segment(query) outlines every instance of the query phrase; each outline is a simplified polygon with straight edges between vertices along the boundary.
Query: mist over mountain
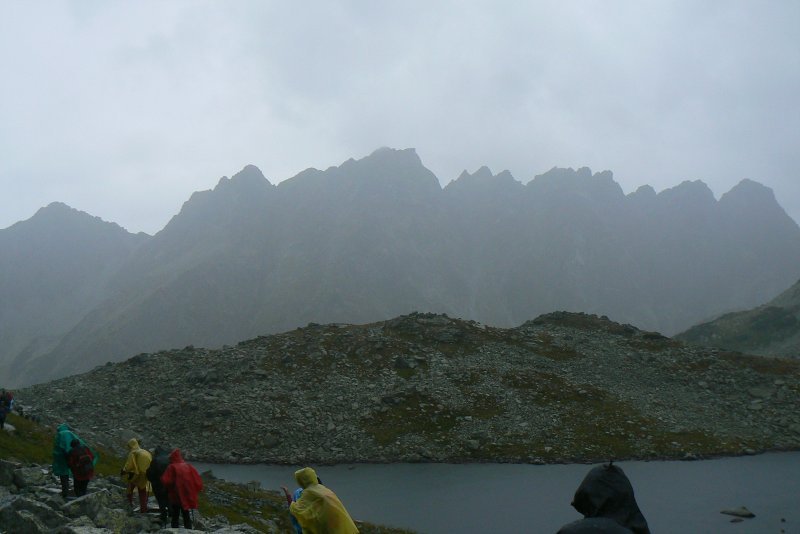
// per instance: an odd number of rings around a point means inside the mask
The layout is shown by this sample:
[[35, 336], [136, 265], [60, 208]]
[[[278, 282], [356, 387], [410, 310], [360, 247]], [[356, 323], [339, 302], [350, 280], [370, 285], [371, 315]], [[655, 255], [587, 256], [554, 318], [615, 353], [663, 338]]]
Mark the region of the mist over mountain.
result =
[[729, 313], [715, 319], [692, 327], [676, 336], [676, 338], [694, 344], [762, 355], [800, 358], [800, 280], [791, 287], [767, 303], [748, 310]]
[[60, 203], [53, 203], [38, 211], [32, 218], [18, 223], [0, 232], [0, 336], [0, 380], [12, 374], [8, 368], [12, 357], [24, 361], [49, 352], [78, 323], [82, 316], [101, 303], [111, 289], [109, 282], [130, 257], [134, 249], [148, 238], [145, 234], [132, 235], [115, 224], [106, 222]]
[[[686, 182], [658, 194], [646, 186], [626, 196], [610, 172], [554, 168], [523, 185], [506, 171], [495, 175], [485, 167], [461, 177], [442, 188], [414, 151], [385, 149], [325, 170], [310, 169], [274, 186], [252, 165], [230, 178], [222, 178], [213, 190], [194, 193], [174, 218], [156, 236], [134, 236], [115, 226], [87, 216], [86, 228], [53, 222], [39, 215], [0, 232], [2, 325], [3, 383], [30, 383], [69, 374], [136, 354], [193, 344], [214, 347], [315, 322], [366, 323], [416, 311], [445, 313], [500, 326], [513, 326], [554, 309], [609, 315], [614, 320], [671, 334], [723, 312], [755, 306], [770, 299], [800, 277], [800, 229], [777, 202], [770, 189], [746, 179], [718, 200], [703, 182]], [[46, 252], [52, 233], [61, 232], [62, 256]]]

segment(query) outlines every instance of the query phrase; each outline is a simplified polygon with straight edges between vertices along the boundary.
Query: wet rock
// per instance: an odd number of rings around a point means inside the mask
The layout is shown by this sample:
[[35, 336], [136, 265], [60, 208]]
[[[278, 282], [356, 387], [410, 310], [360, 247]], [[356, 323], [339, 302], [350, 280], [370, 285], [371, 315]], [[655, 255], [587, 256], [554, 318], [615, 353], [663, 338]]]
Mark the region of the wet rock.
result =
[[756, 398], [766, 399], [773, 395], [774, 389], [770, 387], [752, 387], [747, 390], [749, 395]]
[[98, 512], [94, 519], [95, 526], [100, 527], [107, 528], [115, 532], [131, 531], [136, 532], [136, 530], [128, 528], [132, 519], [127, 512], [121, 509], [115, 509], [105, 508], [98, 511]]
[[721, 511], [720, 513], [734, 516], [744, 518], [752, 518], [756, 515], [750, 511], [744, 506], [739, 506], [741, 507], [730, 509], [726, 509]]
[[102, 510], [110, 507], [112, 500], [111, 494], [108, 490], [102, 489], [77, 498], [66, 503], [61, 506], [62, 512], [68, 516], [74, 518], [86, 516], [94, 520]]
[[46, 471], [38, 467], [24, 467], [14, 470], [13, 475], [13, 483], [19, 488], [24, 488], [32, 486], [44, 485], [48, 477]]
[[[249, 525], [237, 525], [235, 526], [229, 526], [209, 531], [215, 534], [259, 534], [263, 532]], [[269, 533], [276, 532], [274, 533], [280, 532], [273, 523], [274, 530], [268, 529], [264, 531]], [[167, 529], [158, 532], [177, 532], [177, 529]]]
[[70, 524], [51, 532], [51, 534], [114, 534], [114, 531], [104, 528], [96, 527], [91, 525], [79, 524]]
[[[27, 514], [31, 514], [37, 519], [37, 523], [41, 523], [48, 528], [55, 528], [64, 525], [68, 523], [68, 518], [62, 514], [39, 502], [24, 496], [16, 495], [11, 498], [0, 505], [0, 525], [11, 524], [16, 518], [20, 518], [24, 522], [28, 522]], [[20, 532], [26, 532], [23, 528], [17, 531]], [[9, 529], [10, 532], [17, 532], [16, 530]], [[23, 512], [27, 513], [19, 515]]]
[[280, 441], [276, 435], [271, 434], [267, 434], [264, 438], [262, 442], [262, 446], [267, 449], [273, 448], [279, 445]]
[[14, 510], [4, 513], [0, 507], [0, 523], [7, 532], [16, 532], [30, 534], [44, 534], [49, 532], [50, 528], [45, 525], [36, 515], [36, 514], [26, 510]]
[[0, 486], [9, 485], [13, 482], [14, 471], [18, 469], [22, 468], [22, 465], [16, 462], [5, 460], [0, 460]]

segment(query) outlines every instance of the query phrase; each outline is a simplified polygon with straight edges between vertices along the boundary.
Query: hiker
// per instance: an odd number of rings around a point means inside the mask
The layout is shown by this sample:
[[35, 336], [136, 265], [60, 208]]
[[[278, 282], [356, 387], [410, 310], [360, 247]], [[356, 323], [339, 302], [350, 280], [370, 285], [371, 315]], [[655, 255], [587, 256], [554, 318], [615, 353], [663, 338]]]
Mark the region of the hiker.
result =
[[197, 509], [198, 505], [197, 495], [203, 488], [202, 479], [195, 468], [184, 460], [179, 449], [174, 449], [169, 456], [170, 463], [161, 478], [162, 485], [167, 489], [171, 512], [171, 528], [178, 528], [180, 515], [183, 519], [184, 528], [192, 529], [192, 519], [191, 510]]
[[609, 463], [610, 464], [598, 466], [590, 470], [576, 491], [571, 505], [579, 512], [584, 515], [584, 519], [565, 525], [559, 530], [557, 534], [587, 534], [597, 532], [612, 534], [651, 534], [648, 525], [636, 502], [632, 485], [622, 469]]
[[82, 444], [78, 439], [71, 440], [71, 449], [67, 456], [67, 463], [73, 475], [74, 494], [78, 497], [86, 495], [89, 482], [94, 475], [95, 456], [91, 450], [86, 444]]
[[341, 502], [332, 490], [321, 484], [314, 470], [310, 466], [294, 472], [295, 479], [302, 489], [299, 499], [290, 503], [290, 511], [297, 521], [305, 534], [349, 534], [358, 533], [357, 527]]
[[127, 500], [130, 508], [133, 509], [133, 493], [134, 489], [138, 490], [140, 509], [140, 513], [147, 513], [148, 487], [148, 481], [146, 472], [152, 461], [152, 457], [150, 453], [139, 446], [139, 443], [134, 437], [128, 441], [127, 445], [129, 453], [120, 474], [127, 483]]
[[[59, 478], [61, 486], [61, 494], [64, 499], [68, 498], [69, 484], [69, 480], [71, 472], [67, 459], [72, 447], [72, 443], [77, 440], [80, 444], [85, 445], [85, 443], [75, 434], [67, 423], [63, 423], [58, 426], [54, 440], [52, 455], [53, 456], [52, 473]], [[93, 461], [96, 463], [97, 454]]]
[[[291, 507], [291, 503], [297, 501], [302, 494], [304, 488], [300, 487], [296, 488], [292, 494], [289, 494], [288, 488], [281, 486], [287, 501], [287, 506]], [[295, 531], [295, 534], [303, 534], [302, 528], [295, 517], [290, 512], [290, 520]], [[321, 478], [317, 477], [317, 483], [322, 484]]]
[[170, 509], [167, 490], [161, 482], [161, 478], [169, 465], [169, 450], [157, 445], [152, 454], [153, 459], [147, 470], [146, 475], [150, 483], [159, 506], [159, 511], [162, 525], [166, 524], [167, 519], [170, 515]]
[[7, 407], [9, 412], [13, 409], [14, 403], [14, 396], [12, 391], [2, 388], [0, 391], [0, 404], [4, 403]]
[[13, 393], [4, 389], [0, 390], [0, 430], [4, 429], [5, 425], [6, 415], [11, 412], [14, 406], [14, 400]]
[[4, 397], [0, 397], [0, 430], [4, 429], [5, 427], [6, 413], [10, 412], [10, 408], [6, 404]]

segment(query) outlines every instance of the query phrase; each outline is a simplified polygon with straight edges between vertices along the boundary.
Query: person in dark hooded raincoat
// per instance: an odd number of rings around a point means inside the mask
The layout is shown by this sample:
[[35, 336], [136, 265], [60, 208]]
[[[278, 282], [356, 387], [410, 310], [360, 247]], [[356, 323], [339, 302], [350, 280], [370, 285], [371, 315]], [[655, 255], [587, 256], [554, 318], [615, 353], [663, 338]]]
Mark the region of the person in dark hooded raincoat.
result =
[[150, 483], [159, 506], [159, 511], [162, 524], [166, 524], [166, 520], [170, 514], [170, 505], [167, 491], [160, 479], [170, 464], [169, 455], [169, 450], [158, 445], [152, 453], [153, 458], [151, 463], [147, 470], [146, 475]]
[[174, 449], [169, 455], [170, 463], [161, 478], [162, 485], [167, 489], [171, 510], [171, 528], [179, 528], [179, 516], [183, 517], [184, 528], [192, 529], [191, 510], [197, 509], [198, 505], [197, 495], [203, 488], [202, 480], [196, 469], [191, 465], [185, 462], [179, 449]]
[[594, 533], [617, 534], [651, 534], [648, 525], [636, 502], [632, 485], [622, 469], [610, 463], [592, 468], [577, 489], [571, 504], [585, 518], [563, 526], [557, 534], [587, 534]]
[[[52, 469], [53, 474], [60, 479], [62, 497], [66, 499], [69, 491], [69, 479], [72, 472], [68, 462], [68, 458], [71, 451], [73, 441], [77, 441], [82, 446], [87, 446], [83, 440], [73, 432], [70, 426], [66, 423], [63, 423], [58, 426], [54, 440], [52, 454], [53, 458]], [[91, 450], [93, 458], [92, 465], [94, 467], [100, 457], [94, 450]]]
[[303, 490], [298, 500], [290, 503], [290, 512], [297, 520], [301, 527], [304, 534], [355, 534], [359, 532], [355, 524], [344, 506], [333, 491], [320, 483], [315, 471], [311, 468], [307, 467], [295, 472], [294, 476], [297, 482]]

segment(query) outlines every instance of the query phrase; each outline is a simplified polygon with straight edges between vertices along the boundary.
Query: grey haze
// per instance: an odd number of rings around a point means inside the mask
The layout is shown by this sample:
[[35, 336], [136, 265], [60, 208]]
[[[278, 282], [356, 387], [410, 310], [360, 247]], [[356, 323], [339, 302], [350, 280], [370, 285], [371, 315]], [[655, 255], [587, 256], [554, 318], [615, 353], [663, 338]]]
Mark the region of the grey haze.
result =
[[216, 179], [245, 162], [255, 163], [274, 184], [310, 166], [324, 168], [380, 146], [417, 147], [424, 162], [445, 185], [466, 169], [508, 169], [523, 182], [554, 166], [612, 169], [626, 194], [647, 183], [660, 192], [684, 180], [702, 179], [718, 197], [746, 177], [771, 187], [795, 221], [800, 220], [800, 152], [797, 148], [800, 129], [800, 3], [788, 1], [664, 2], [589, 1], [573, 2], [404, 1], [396, 2], [347, 1], [290, 3], [259, 1], [90, 1], [3, 2], [0, 31], [0, 229], [31, 216], [41, 206], [57, 200], [133, 231], [159, 232], [191, 191], [212, 188]]

